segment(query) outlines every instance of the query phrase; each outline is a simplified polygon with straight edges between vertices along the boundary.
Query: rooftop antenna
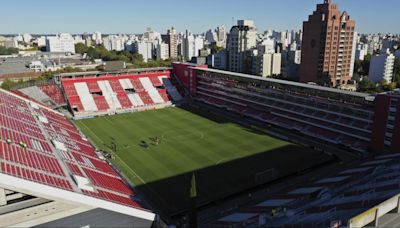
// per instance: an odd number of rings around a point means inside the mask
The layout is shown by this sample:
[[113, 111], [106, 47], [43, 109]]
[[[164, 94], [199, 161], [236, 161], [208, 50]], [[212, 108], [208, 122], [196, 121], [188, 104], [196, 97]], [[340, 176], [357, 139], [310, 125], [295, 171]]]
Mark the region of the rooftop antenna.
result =
[[234, 26], [234, 17], [232, 17], [232, 22], [231, 26]]

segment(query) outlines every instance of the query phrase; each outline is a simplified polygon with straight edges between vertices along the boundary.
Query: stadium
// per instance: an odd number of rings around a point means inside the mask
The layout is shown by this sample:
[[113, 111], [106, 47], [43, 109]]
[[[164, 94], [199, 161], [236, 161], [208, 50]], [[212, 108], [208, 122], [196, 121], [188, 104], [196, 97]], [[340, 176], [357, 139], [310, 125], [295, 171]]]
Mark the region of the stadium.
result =
[[396, 92], [373, 95], [344, 91], [318, 86], [211, 69], [206, 66], [175, 62], [172, 68], [153, 68], [114, 72], [91, 72], [59, 74], [49, 83], [11, 91], [0, 91], [1, 144], [0, 151], [0, 226], [64, 226], [165, 227], [169, 225], [184, 226], [195, 216], [199, 227], [343, 227], [398, 226], [399, 179], [400, 141], [400, 94]]

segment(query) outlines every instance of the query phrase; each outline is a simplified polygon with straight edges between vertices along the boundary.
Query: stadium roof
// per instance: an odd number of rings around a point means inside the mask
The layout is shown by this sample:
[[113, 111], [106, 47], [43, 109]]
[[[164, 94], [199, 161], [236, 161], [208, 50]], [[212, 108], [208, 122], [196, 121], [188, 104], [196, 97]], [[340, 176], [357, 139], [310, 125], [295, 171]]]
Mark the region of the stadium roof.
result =
[[105, 75], [109, 74], [111, 75], [115, 74], [130, 73], [149, 72], [156, 71], [161, 71], [170, 70], [173, 68], [169, 67], [156, 67], [152, 68], [146, 68], [128, 69], [124, 69], [119, 71], [111, 72], [96, 71], [84, 72], [78, 72], [66, 73], [62, 73], [55, 76], [62, 77], [80, 76], [95, 75]]
[[91, 208], [101, 208], [148, 221], [153, 221], [155, 217], [153, 213], [143, 207], [137, 196], [118, 174], [95, 149], [62, 114], [41, 105], [0, 89], [0, 188], [16, 191], [38, 197], [81, 205]]
[[365, 93], [346, 91], [333, 88], [314, 85], [303, 83], [295, 82], [284, 80], [269, 78], [263, 78], [263, 77], [246, 74], [233, 72], [214, 69], [206, 68], [192, 67], [192, 69], [222, 74], [245, 78], [264, 81], [274, 83], [282, 84], [291, 86], [295, 86], [309, 89], [320, 90], [328, 92], [336, 93], [341, 94], [365, 98], [373, 96], [373, 95]]

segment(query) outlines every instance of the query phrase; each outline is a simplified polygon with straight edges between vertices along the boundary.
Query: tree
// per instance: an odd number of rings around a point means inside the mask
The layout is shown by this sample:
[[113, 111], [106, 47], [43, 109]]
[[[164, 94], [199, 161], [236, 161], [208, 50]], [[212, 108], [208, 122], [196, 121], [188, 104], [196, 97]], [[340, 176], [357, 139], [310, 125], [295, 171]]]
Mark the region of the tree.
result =
[[2, 89], [9, 90], [13, 87], [14, 83], [14, 82], [9, 79], [6, 79], [2, 82], [1, 87]]
[[363, 61], [361, 60], [356, 60], [354, 64], [354, 73], [359, 73], [360, 70], [362, 70], [362, 65]]
[[[69, 67], [65, 67], [65, 68], [55, 71], [51, 71], [43, 72], [41, 76], [41, 79], [44, 80], [48, 80], [52, 79], [55, 74], [66, 73], [78, 72], [82, 72], [86, 71], [79, 68]], [[90, 69], [86, 70], [89, 71], [90, 71]]]
[[375, 93], [376, 91], [376, 85], [367, 77], [363, 77], [363, 78], [358, 84], [358, 91], [361, 92]]
[[89, 48], [89, 47], [82, 43], [77, 43], [75, 46], [75, 52], [79, 54], [82, 54], [87, 53], [87, 52]]
[[391, 91], [395, 89], [396, 89], [397, 85], [397, 83], [393, 82], [389, 83], [385, 80], [382, 80], [382, 81], [378, 83], [377, 89], [376, 91], [378, 92]]
[[225, 50], [226, 49], [220, 46], [218, 46], [214, 44], [211, 46], [211, 52], [214, 53], [218, 53]]
[[388, 91], [391, 91], [396, 89], [398, 84], [394, 82], [390, 83], [387, 85]]
[[388, 89], [388, 83], [387, 81], [383, 79], [383, 80], [380, 81], [376, 87], [376, 91], [379, 92], [387, 91]]
[[359, 83], [361, 79], [362, 79], [360, 75], [358, 73], [354, 73], [352, 77], [352, 80], [358, 83], [358, 81]]
[[361, 64], [362, 70], [362, 74], [364, 75], [368, 75], [369, 71], [371, 58], [372, 56], [369, 54], [367, 54], [364, 58], [364, 59]]
[[8, 48], [1, 46], [0, 47], [0, 55], [9, 55], [18, 53], [18, 49], [16, 48]]
[[103, 45], [99, 45], [94, 47], [87, 47], [85, 44], [80, 43], [75, 45], [76, 52], [81, 54], [86, 53], [89, 58], [93, 60], [96, 59], [101, 59], [105, 61], [123, 61], [129, 63], [129, 68], [135, 68], [158, 67], [166, 67], [172, 65], [172, 60], [149, 60], [148, 62], [144, 62], [142, 55], [137, 53], [132, 53], [125, 51], [110, 51], [106, 49]]
[[363, 73], [363, 69], [362, 67], [363, 61], [359, 60], [356, 60], [354, 64], [354, 70], [352, 80], [358, 83], [359, 81], [360, 83], [361, 78], [360, 73]]

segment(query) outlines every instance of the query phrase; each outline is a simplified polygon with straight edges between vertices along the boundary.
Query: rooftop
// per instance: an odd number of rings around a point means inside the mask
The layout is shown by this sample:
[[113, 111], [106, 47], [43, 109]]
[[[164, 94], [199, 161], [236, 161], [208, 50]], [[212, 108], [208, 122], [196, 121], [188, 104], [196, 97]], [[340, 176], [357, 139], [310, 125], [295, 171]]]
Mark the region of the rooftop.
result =
[[0, 75], [3, 74], [11, 74], [26, 73], [30, 73], [35, 71], [28, 69], [27, 65], [34, 60], [33, 58], [29, 57], [6, 58], [1, 58], [0, 56]]

